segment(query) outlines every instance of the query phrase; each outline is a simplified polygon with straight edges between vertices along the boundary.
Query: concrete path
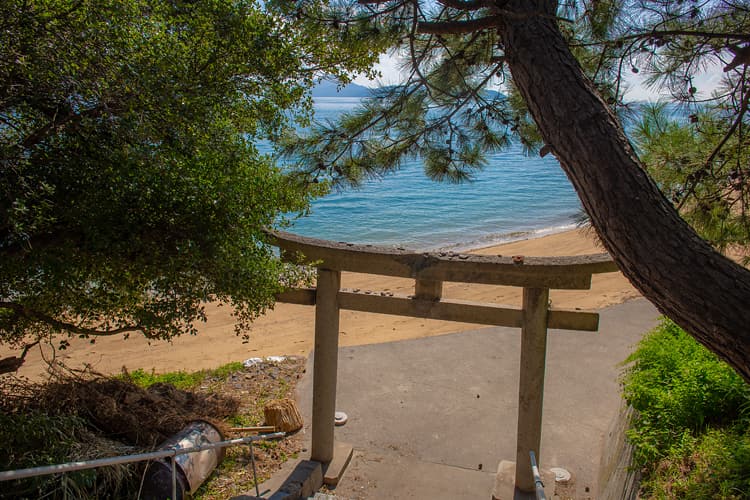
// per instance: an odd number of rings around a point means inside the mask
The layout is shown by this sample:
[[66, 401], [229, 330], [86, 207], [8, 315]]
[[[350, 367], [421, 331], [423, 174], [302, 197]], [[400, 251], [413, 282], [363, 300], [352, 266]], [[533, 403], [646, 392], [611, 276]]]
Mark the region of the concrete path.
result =
[[[484, 328], [476, 330], [416, 340], [342, 348], [339, 355], [337, 410], [347, 412], [349, 420], [345, 426], [336, 428], [336, 439], [354, 445], [356, 455], [335, 491], [344, 498], [411, 498], [490, 499], [498, 463], [502, 460], [515, 460], [520, 329]], [[640, 337], [657, 323], [658, 313], [646, 300], [638, 299], [602, 310], [599, 333], [550, 330], [548, 346], [545, 399], [540, 463], [543, 468], [563, 467], [573, 473], [575, 498], [593, 498], [597, 488], [596, 478], [604, 434], [620, 407], [619, 383], [620, 366]], [[307, 423], [311, 422], [312, 355], [308, 369], [298, 388], [300, 407]]]

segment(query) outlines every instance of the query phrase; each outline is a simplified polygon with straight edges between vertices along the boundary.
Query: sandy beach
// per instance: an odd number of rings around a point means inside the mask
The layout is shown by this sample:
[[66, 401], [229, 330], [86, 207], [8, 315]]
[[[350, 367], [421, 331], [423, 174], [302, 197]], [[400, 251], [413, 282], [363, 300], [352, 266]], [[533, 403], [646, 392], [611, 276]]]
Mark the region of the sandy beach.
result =
[[[120, 338], [98, 338], [93, 346], [86, 340], [72, 339], [70, 348], [55, 353], [49, 348], [31, 351], [18, 374], [35, 379], [46, 373], [43, 357], [61, 359], [69, 366], [77, 368], [89, 364], [94, 370], [104, 373], [115, 373], [126, 367], [130, 370], [141, 368], [158, 372], [182, 370], [191, 371], [215, 367], [229, 362], [272, 355], [308, 355], [313, 345], [314, 307], [280, 304], [256, 321], [247, 343], [233, 333], [234, 323], [230, 308], [209, 304], [207, 308], [208, 322], [199, 326], [199, 335], [178, 337], [170, 343], [162, 342], [150, 344], [143, 338], [133, 334], [127, 341]], [[340, 325], [340, 345], [347, 346], [417, 338], [475, 329], [477, 325], [347, 311], [342, 311]], [[479, 254], [541, 256], [580, 255], [603, 252], [592, 235], [578, 229], [536, 238], [471, 251]], [[555, 307], [594, 310], [638, 297], [638, 293], [619, 272], [594, 275], [591, 290], [575, 291], [551, 291], [551, 301]], [[500, 286], [445, 283], [443, 297], [518, 306], [521, 300], [521, 289]], [[413, 280], [346, 273], [342, 277], [342, 287], [407, 294], [413, 293]], [[0, 358], [17, 353], [1, 348]]]

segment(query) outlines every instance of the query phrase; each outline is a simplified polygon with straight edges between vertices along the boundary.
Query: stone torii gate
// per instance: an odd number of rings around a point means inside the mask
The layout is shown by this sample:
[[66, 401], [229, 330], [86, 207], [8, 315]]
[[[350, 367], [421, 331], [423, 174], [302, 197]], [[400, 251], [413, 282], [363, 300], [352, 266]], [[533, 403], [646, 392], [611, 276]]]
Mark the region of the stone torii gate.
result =
[[[275, 232], [271, 235], [286, 261], [311, 264], [317, 268], [317, 288], [291, 289], [279, 295], [277, 301], [316, 306], [315, 323], [311, 460], [327, 464], [334, 460], [334, 430], [339, 334], [339, 313], [341, 309], [488, 325], [522, 328], [515, 479], [515, 488], [521, 492], [534, 492], [535, 486], [529, 452], [533, 451], [539, 461], [547, 335], [548, 328], [572, 330], [597, 331], [599, 319], [598, 313], [556, 309], [549, 306], [549, 289], [590, 289], [592, 274], [618, 271], [608, 254], [568, 257], [520, 257], [490, 256], [447, 253], [414, 253], [407, 250], [341, 243], [303, 237], [286, 232]], [[443, 281], [523, 287], [523, 301], [520, 309], [497, 305], [441, 298]], [[409, 278], [415, 279], [415, 295], [404, 296], [376, 292], [341, 289], [341, 271]]]

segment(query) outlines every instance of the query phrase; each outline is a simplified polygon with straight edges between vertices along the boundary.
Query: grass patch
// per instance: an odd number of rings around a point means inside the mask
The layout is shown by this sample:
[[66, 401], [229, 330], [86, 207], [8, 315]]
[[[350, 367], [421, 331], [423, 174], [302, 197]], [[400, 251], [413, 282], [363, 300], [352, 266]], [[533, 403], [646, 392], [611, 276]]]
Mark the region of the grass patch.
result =
[[172, 384], [175, 388], [185, 390], [197, 388], [206, 381], [215, 382], [224, 380], [231, 374], [243, 369], [243, 364], [240, 362], [234, 362], [209, 370], [203, 370], [192, 372], [180, 371], [157, 374], [154, 371], [148, 372], [142, 369], [127, 372], [120, 377], [143, 388], [147, 388], [158, 383]]
[[[32, 411], [28, 413], [18, 414], [0, 412], [0, 440], [3, 444], [4, 453], [0, 454], [0, 470], [12, 470], [80, 460], [100, 458], [130, 452], [128, 448], [94, 433], [89, 429], [86, 420], [76, 415], [60, 415], [48, 414], [41, 411]], [[123, 499], [132, 497], [131, 491], [137, 490], [139, 476], [135, 465], [117, 465], [101, 468], [60, 474], [40, 476], [24, 479], [3, 482], [0, 491], [0, 499], [97, 499], [102, 498]]]
[[631, 363], [623, 379], [624, 397], [639, 413], [628, 433], [629, 440], [634, 445], [636, 464], [643, 468], [642, 495], [647, 498], [689, 498], [693, 499], [736, 498], [750, 498], [750, 387], [728, 366], [672, 322], [665, 319], [658, 327], [647, 335], [627, 361]]

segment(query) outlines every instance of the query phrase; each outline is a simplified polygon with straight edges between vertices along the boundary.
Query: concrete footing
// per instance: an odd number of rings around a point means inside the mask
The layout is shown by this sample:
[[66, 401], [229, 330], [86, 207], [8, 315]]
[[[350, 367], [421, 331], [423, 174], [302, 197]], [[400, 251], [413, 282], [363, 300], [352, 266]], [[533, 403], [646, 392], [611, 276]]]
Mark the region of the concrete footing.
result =
[[[524, 492], [515, 488], [515, 470], [516, 466], [515, 462], [503, 460], [499, 463], [492, 495], [492, 500], [536, 500], [536, 495], [534, 491], [528, 492]], [[547, 498], [552, 498], [555, 493], [555, 477], [554, 473], [548, 470], [542, 469], [541, 473], [545, 494]]]
[[353, 453], [353, 446], [347, 443], [336, 442], [334, 446], [334, 456], [330, 463], [324, 467], [323, 483], [332, 487], [336, 486], [351, 460]]
[[286, 463], [282, 469], [267, 481], [259, 485], [260, 497], [256, 496], [254, 492], [234, 497], [230, 500], [258, 500], [262, 499], [275, 500], [291, 500], [306, 499], [312, 496], [319, 490], [323, 483], [322, 465], [318, 462], [309, 460], [297, 459]]
[[287, 462], [282, 469], [267, 481], [259, 485], [260, 497], [250, 493], [234, 497], [230, 500], [254, 500], [258, 499], [279, 500], [291, 500], [306, 499], [313, 496], [324, 484], [333, 487], [337, 485], [350, 461], [353, 454], [353, 448], [350, 444], [336, 442], [334, 448], [334, 456], [331, 462], [325, 465], [313, 460], [299, 459]]

